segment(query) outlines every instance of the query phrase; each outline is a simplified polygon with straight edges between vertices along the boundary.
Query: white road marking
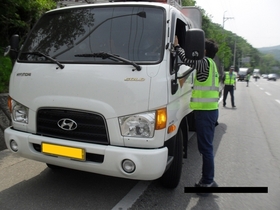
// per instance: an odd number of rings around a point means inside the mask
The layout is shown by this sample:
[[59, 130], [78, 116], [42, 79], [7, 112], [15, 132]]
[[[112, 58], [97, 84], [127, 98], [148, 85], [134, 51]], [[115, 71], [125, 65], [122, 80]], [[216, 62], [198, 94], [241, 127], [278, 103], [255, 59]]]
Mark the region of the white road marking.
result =
[[275, 101], [279, 103], [280, 105], [280, 100], [275, 99]]
[[140, 196], [147, 188], [151, 182], [152, 181], [139, 181], [127, 194], [124, 198], [117, 203], [112, 209], [113, 210], [125, 210], [130, 208], [136, 201]]
[[269, 92], [265, 92], [266, 94], [270, 96], [271, 94]]

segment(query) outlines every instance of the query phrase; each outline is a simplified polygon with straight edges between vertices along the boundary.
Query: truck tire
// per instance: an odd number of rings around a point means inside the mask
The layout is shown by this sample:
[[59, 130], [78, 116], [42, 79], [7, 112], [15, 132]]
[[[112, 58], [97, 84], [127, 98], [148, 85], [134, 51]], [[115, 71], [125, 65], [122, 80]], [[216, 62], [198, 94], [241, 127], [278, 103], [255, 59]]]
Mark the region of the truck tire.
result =
[[175, 138], [174, 147], [172, 152], [168, 154], [173, 156], [173, 161], [170, 166], [160, 179], [161, 185], [167, 188], [171, 188], [172, 189], [177, 187], [180, 181], [181, 173], [182, 169], [183, 151], [183, 136], [181, 128], [180, 128]]

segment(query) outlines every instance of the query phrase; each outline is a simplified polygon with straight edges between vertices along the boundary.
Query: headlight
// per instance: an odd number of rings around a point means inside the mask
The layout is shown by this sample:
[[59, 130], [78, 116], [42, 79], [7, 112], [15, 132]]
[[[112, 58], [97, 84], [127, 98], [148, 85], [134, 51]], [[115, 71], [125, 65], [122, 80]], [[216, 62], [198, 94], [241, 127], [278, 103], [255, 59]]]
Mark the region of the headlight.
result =
[[154, 136], [155, 124], [155, 111], [151, 112], [143, 113], [127, 116], [121, 117], [119, 118], [119, 122], [121, 133], [123, 136], [132, 137], [136, 137], [151, 138]]
[[155, 111], [154, 111], [143, 113], [121, 117], [119, 119], [119, 123], [122, 136], [130, 137], [151, 138], [154, 136], [154, 131], [157, 130], [165, 129], [166, 128], [167, 116], [167, 112], [166, 108], [162, 108]]
[[11, 105], [12, 117], [15, 122], [18, 122], [27, 124], [28, 122], [28, 108], [17, 102], [13, 100], [11, 100], [10, 105]]

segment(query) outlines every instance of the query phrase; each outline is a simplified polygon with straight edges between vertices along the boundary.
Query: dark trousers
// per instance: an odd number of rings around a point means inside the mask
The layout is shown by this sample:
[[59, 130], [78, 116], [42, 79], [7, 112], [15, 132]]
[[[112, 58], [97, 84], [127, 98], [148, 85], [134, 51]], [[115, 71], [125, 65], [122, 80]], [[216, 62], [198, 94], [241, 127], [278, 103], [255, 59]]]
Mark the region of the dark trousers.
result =
[[202, 155], [202, 183], [207, 184], [211, 184], [214, 180], [214, 161], [213, 142], [215, 129], [215, 125], [218, 119], [218, 109], [216, 110], [210, 110], [204, 111], [196, 110], [194, 111], [197, 137], [198, 150]]
[[234, 99], [234, 86], [232, 85], [226, 85], [224, 86], [223, 97], [223, 103], [224, 107], [226, 105], [226, 101], [228, 93], [229, 92], [231, 96], [231, 105], [234, 106], [235, 106]]

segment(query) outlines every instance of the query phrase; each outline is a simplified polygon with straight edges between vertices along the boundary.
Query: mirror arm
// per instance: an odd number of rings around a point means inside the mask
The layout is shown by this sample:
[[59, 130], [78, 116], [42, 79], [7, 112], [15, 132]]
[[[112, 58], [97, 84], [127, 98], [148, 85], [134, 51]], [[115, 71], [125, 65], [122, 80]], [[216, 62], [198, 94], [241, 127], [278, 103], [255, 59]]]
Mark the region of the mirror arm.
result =
[[178, 50], [176, 50], [175, 57], [175, 79], [177, 82], [178, 76], [179, 67], [178, 60]]

